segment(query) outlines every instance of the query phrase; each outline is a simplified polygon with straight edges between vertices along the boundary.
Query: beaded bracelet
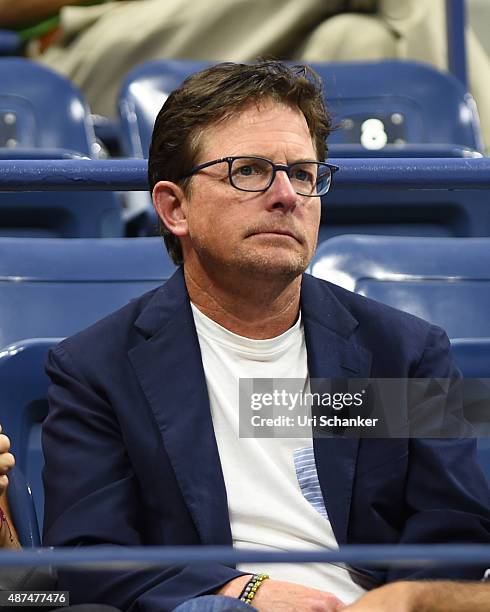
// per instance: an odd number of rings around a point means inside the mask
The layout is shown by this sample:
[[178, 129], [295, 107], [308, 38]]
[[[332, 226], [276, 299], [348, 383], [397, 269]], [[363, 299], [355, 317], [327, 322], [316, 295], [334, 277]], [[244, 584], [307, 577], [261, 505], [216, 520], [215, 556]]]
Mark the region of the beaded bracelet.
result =
[[263, 582], [265, 580], [269, 578], [269, 575], [265, 574], [254, 574], [240, 594], [238, 598], [241, 601], [250, 605], [255, 596], [257, 591]]

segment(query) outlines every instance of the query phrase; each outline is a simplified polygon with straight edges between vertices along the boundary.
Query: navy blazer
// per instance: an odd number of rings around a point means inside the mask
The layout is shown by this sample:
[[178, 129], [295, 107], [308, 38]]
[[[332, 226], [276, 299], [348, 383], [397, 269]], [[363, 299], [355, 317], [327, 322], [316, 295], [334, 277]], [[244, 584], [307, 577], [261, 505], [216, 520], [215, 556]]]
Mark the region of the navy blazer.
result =
[[[146, 294], [86, 330], [62, 342], [48, 356], [47, 371], [53, 382], [49, 392], [50, 410], [43, 429], [45, 500], [45, 545], [228, 545], [232, 543], [225, 486], [215, 439], [199, 345], [182, 270], [178, 271], [164, 286]], [[369, 544], [467, 542], [490, 543], [489, 487], [477, 464], [474, 440], [372, 439], [319, 438], [313, 441], [319, 479], [337, 543]], [[459, 375], [451, 360], [448, 339], [442, 330], [419, 319], [307, 275], [303, 276], [301, 302], [310, 377], [450, 377]], [[99, 573], [60, 571], [60, 588], [70, 590], [72, 603], [96, 601], [113, 604], [124, 610], [167, 611], [190, 598], [210, 592], [242, 573], [233, 568], [216, 563], [203, 567], [171, 567], [160, 570], [118, 571]], [[400, 568], [376, 573], [381, 582], [403, 578], [434, 577], [481, 578], [482, 568], [425, 568], [414, 571]]]

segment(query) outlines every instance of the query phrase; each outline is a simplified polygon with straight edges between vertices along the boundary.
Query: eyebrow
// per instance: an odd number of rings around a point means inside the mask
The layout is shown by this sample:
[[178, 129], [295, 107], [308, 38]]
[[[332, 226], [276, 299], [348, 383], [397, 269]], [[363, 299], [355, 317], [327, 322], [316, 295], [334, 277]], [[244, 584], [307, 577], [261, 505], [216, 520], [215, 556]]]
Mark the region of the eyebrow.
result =
[[[263, 154], [248, 153], [244, 154], [231, 156], [228, 157], [242, 157], [246, 158], [251, 157], [257, 157], [261, 158], [266, 159], [274, 163], [278, 163], [280, 162], [275, 162], [271, 159]], [[301, 158], [290, 162], [288, 162], [285, 164], [279, 164], [282, 165], [289, 165], [299, 163], [314, 162], [325, 163], [313, 158]]]

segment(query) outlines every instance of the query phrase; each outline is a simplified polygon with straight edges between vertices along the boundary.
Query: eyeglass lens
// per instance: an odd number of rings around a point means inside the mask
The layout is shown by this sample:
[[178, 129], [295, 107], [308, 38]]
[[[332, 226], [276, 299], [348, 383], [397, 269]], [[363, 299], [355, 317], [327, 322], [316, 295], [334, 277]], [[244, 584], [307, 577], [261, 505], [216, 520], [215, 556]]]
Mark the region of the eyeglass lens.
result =
[[[244, 157], [233, 159], [230, 170], [230, 177], [232, 185], [239, 189], [247, 191], [261, 191], [267, 189], [272, 183], [274, 168], [272, 162], [262, 159]], [[299, 162], [290, 165], [288, 174], [293, 187], [298, 194], [307, 196], [324, 194], [328, 191], [331, 180], [331, 173], [329, 167], [316, 162]]]

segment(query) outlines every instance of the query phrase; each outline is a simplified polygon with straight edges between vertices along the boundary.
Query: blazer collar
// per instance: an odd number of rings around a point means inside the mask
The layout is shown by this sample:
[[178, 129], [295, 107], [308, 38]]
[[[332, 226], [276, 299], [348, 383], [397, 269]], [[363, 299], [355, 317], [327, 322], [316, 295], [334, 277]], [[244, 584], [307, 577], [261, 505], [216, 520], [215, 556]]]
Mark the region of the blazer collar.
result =
[[[180, 269], [153, 296], [136, 320], [135, 325], [145, 340], [129, 351], [129, 357], [144, 392], [153, 411], [180, 487], [203, 543], [208, 544], [231, 544], [231, 538], [226, 491], [211, 416], [208, 396], [200, 349], [182, 269]], [[310, 378], [368, 377], [370, 365], [370, 353], [356, 344], [352, 337], [359, 323], [337, 299], [326, 282], [303, 275], [301, 303], [308, 356]], [[345, 542], [357, 455], [358, 441], [354, 439], [314, 439], [314, 447], [319, 479], [334, 532], [339, 543]]]
[[203, 544], [230, 545], [232, 541], [225, 486], [212, 421], [200, 349], [182, 269], [179, 269], [164, 286], [157, 291], [134, 323], [146, 341], [129, 350], [129, 358], [153, 412], [180, 488]]
[[136, 319], [134, 324], [141, 334], [147, 339], [161, 332], [172, 320], [174, 316], [178, 315], [179, 309], [189, 307], [189, 298], [184, 277], [183, 268], [178, 268], [168, 281], [157, 290]]

